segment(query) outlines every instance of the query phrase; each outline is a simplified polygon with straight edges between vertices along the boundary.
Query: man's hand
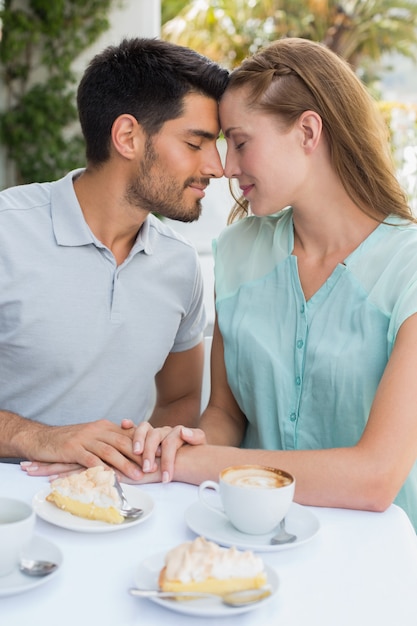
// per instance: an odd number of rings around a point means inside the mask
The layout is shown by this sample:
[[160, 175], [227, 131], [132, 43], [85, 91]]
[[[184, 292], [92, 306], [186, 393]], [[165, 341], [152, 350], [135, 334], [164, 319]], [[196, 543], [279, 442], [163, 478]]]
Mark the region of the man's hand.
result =
[[135, 431], [134, 427], [128, 428], [123, 428], [106, 420], [99, 420], [91, 423], [67, 426], [35, 428], [30, 439], [31, 443], [30, 454], [26, 455], [33, 463], [25, 463], [22, 467], [28, 474], [36, 476], [48, 476], [71, 472], [98, 465], [104, 465], [112, 467], [117, 471], [133, 480], [139, 480], [143, 475], [137, 457], [133, 452], [133, 436]]

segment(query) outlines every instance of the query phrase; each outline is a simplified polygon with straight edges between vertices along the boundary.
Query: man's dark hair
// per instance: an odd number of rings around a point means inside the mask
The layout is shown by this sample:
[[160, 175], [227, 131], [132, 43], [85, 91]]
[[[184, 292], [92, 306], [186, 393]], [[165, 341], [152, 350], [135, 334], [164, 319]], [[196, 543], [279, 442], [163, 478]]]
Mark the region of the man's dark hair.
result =
[[222, 68], [214, 62], [191, 49], [158, 39], [133, 38], [123, 40], [120, 45], [109, 47], [94, 57], [89, 64], [79, 85], [77, 97], [79, 117], [86, 144], [86, 156], [90, 163], [99, 164], [105, 162], [109, 157], [111, 129], [116, 118], [122, 114], [132, 114], [150, 136], [157, 133], [166, 121], [180, 117], [183, 111], [183, 97], [190, 93], [199, 93], [219, 101], [228, 83], [228, 71]]

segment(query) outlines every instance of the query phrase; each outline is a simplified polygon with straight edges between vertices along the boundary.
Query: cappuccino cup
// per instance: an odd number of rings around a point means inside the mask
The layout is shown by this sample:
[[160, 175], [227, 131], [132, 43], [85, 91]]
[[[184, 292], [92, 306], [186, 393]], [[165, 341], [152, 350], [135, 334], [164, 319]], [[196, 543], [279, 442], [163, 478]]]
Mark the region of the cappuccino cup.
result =
[[[199, 486], [199, 503], [229, 520], [236, 529], [244, 533], [254, 535], [267, 534], [275, 529], [288, 512], [294, 497], [295, 479], [290, 473], [276, 468], [258, 465], [239, 465], [226, 468], [220, 473], [219, 482], [205, 481]], [[208, 497], [209, 490], [216, 491], [219, 502], [214, 505], [213, 498]]]
[[35, 523], [35, 513], [32, 507], [27, 503], [17, 499], [5, 497], [0, 497], [0, 576], [6, 576], [15, 570], [18, 566], [22, 555], [32, 539]]

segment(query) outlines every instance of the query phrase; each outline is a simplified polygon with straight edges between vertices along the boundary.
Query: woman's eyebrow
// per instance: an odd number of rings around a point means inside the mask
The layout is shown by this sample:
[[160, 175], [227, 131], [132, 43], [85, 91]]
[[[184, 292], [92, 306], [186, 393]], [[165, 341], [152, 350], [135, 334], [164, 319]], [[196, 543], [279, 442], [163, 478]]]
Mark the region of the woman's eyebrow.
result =
[[226, 137], [228, 138], [233, 131], [238, 130], [239, 130], [239, 127], [231, 127], [224, 131], [225, 138]]

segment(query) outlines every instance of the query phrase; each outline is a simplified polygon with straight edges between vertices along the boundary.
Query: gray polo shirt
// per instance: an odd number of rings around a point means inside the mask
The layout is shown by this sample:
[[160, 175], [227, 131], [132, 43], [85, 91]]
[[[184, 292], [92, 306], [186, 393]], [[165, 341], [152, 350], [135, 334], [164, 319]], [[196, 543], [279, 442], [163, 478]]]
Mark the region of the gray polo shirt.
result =
[[112, 254], [93, 234], [85, 221], [71, 182], [78, 170], [55, 182], [14, 187], [0, 193], [0, 408], [49, 424], [71, 424], [106, 418], [118, 423], [125, 417], [137, 422], [144, 419], [149, 405], [155, 374], [161, 369], [168, 354], [192, 348], [201, 341], [205, 324], [202, 277], [196, 250], [183, 237], [152, 215], [148, 216], [127, 259], [118, 267]]

